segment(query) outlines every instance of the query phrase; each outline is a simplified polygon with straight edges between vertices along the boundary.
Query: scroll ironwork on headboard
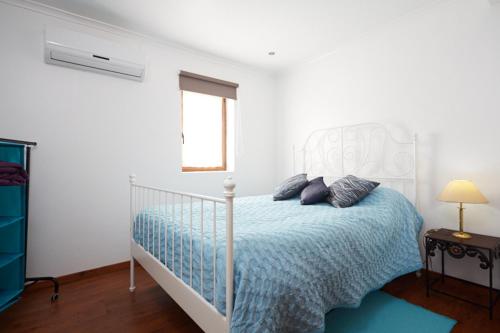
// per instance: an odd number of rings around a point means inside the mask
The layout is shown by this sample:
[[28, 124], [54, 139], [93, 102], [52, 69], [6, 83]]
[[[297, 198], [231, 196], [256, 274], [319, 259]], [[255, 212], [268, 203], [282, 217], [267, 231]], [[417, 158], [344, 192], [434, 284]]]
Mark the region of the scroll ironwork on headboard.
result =
[[294, 151], [294, 172], [302, 171], [308, 174], [309, 178], [313, 178], [317, 176], [323, 176], [327, 185], [331, 182], [346, 175], [350, 174], [380, 182], [382, 186], [392, 188], [404, 194], [412, 203], [416, 204], [416, 135], [410, 142], [400, 142], [394, 139], [386, 127], [380, 124], [371, 123], [353, 125], [316, 130], [310, 134], [302, 148]]

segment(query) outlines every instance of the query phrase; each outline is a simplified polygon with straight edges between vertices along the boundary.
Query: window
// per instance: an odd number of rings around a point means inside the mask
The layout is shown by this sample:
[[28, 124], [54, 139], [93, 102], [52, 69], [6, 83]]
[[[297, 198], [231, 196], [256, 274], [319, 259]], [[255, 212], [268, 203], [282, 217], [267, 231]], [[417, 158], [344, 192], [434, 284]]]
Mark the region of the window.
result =
[[[226, 93], [229, 91], [219, 89], [218, 85], [229, 82], [209, 78], [185, 72], [180, 73], [182, 124], [182, 172], [209, 171], [232, 171], [234, 166], [234, 112], [236, 87], [233, 86], [234, 94]], [[227, 90], [227, 84], [222, 88]]]

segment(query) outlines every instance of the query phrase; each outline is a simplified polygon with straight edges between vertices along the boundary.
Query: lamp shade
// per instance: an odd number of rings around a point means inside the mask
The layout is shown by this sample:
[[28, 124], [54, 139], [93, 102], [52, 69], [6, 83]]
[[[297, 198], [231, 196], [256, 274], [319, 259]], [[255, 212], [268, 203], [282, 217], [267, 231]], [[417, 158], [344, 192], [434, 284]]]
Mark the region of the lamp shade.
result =
[[466, 180], [454, 180], [449, 182], [440, 195], [439, 194], [438, 200], [447, 202], [468, 203], [480, 204], [481, 203], [488, 203], [488, 201], [484, 195], [478, 189], [473, 182]]

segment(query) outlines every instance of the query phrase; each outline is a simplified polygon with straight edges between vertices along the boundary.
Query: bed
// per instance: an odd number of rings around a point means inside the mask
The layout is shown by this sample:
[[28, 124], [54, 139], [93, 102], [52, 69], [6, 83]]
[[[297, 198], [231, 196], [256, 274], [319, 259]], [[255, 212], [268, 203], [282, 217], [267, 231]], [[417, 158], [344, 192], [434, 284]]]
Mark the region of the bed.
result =
[[131, 291], [135, 290], [134, 261], [138, 261], [146, 270], [193, 319], [205, 332], [322, 332], [324, 328], [324, 314], [337, 307], [356, 307], [366, 294], [398, 276], [420, 269], [422, 264], [417, 240], [423, 222], [415, 207], [415, 141], [404, 143], [395, 141], [384, 126], [372, 123], [314, 131], [299, 151], [295, 151], [294, 160], [301, 159], [302, 170], [312, 175], [320, 174], [335, 178], [348, 173], [352, 173], [379, 181], [384, 184], [352, 208], [337, 209], [326, 203], [310, 206], [301, 206], [298, 199], [274, 202], [269, 195], [234, 198], [234, 182], [230, 179], [225, 180], [225, 198], [221, 199], [186, 193], [165, 190], [137, 184], [134, 176], [130, 177], [131, 189], [130, 213], [131, 217]]

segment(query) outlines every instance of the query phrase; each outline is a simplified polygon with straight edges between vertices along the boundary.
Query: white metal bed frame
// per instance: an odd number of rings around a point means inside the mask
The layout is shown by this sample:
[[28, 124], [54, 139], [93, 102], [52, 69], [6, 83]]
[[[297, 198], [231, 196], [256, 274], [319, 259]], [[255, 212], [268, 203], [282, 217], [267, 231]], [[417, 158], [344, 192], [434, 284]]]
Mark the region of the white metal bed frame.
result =
[[[224, 195], [225, 199], [162, 189], [136, 184], [136, 176], [132, 174], [129, 178], [130, 184], [130, 239], [131, 249], [130, 272], [130, 293], [135, 291], [135, 261], [138, 261], [141, 265], [153, 278], [205, 332], [214, 333], [230, 332], [233, 303], [233, 203], [235, 184], [230, 176], [224, 180]], [[221, 314], [215, 307], [215, 297], [213, 303], [209, 303], [203, 296], [203, 287], [200, 295], [192, 286], [193, 269], [192, 254], [192, 228], [193, 220], [192, 209], [194, 200], [199, 201], [203, 211], [203, 205], [210, 204], [214, 206], [212, 219], [213, 250], [216, 246], [216, 208], [217, 204], [225, 205], [226, 213], [226, 315]], [[181, 214], [179, 224], [181, 229], [189, 220], [190, 234], [190, 284], [187, 284], [175, 274], [175, 264], [171, 269], [134, 240], [133, 235], [133, 226], [135, 217], [140, 210], [155, 204], [167, 204], [171, 202], [174, 209], [177, 198], [180, 205]], [[168, 244], [168, 223], [165, 232], [165, 258], [175, 257], [174, 234], [172, 230], [171, 248]], [[183, 218], [183, 204], [189, 202], [190, 216]], [[183, 276], [183, 242], [181, 241], [180, 249], [181, 277]], [[148, 230], [147, 239], [142, 239], [149, 249], [151, 240], [154, 248], [154, 238], [150, 239]], [[201, 250], [201, 258], [200, 275], [203, 282], [203, 244]], [[216, 274], [215, 253], [213, 263], [214, 284], [213, 291], [215, 296], [215, 281]], [[203, 235], [203, 214], [201, 214], [201, 232]], [[158, 241], [158, 251], [162, 242]], [[149, 217], [147, 224], [151, 222]], [[175, 224], [175, 211], [174, 210], [174, 219]]]
[[293, 148], [293, 171], [307, 173], [308, 177], [323, 176], [327, 185], [332, 181], [350, 174], [380, 182], [382, 186], [394, 189], [402, 193], [416, 206], [417, 200], [417, 177], [416, 158], [417, 154], [416, 145], [417, 136], [414, 134], [411, 141], [404, 142], [396, 140], [385, 126], [377, 123], [364, 123], [353, 125], [314, 130], [307, 138], [304, 145], [299, 149]]
[[[136, 184], [136, 175], [131, 175], [129, 179], [130, 185], [130, 242], [131, 248], [130, 271], [130, 292], [135, 291], [135, 279], [134, 268], [136, 260], [153, 278], [206, 333], [219, 333], [230, 332], [233, 304], [233, 203], [235, 184], [230, 176], [224, 180], [224, 199], [157, 188]], [[416, 203], [416, 136], [409, 142], [397, 142], [383, 125], [369, 123], [348, 126], [329, 128], [312, 132], [301, 149], [293, 151], [293, 166], [295, 171], [297, 157], [301, 158], [302, 172], [306, 172], [310, 178], [316, 175], [334, 179], [349, 174], [353, 174], [379, 181], [382, 185], [401, 191], [411, 202]], [[226, 315], [221, 314], [215, 307], [215, 279], [216, 273], [215, 254], [213, 263], [214, 285], [214, 301], [210, 304], [203, 296], [203, 287], [200, 294], [192, 287], [192, 245], [193, 201], [199, 201], [203, 211], [203, 205], [213, 205], [212, 242], [213, 250], [216, 246], [216, 205], [225, 205], [226, 213], [226, 307]], [[175, 210], [172, 223], [180, 226], [182, 236], [183, 227], [189, 225], [190, 229], [190, 284], [186, 283], [175, 274], [176, 266], [168, 267], [134, 240], [133, 234], [134, 220], [140, 210], [155, 204], [168, 206], [169, 201], [174, 210], [176, 202], [180, 205], [180, 221], [175, 221]], [[172, 236], [172, 246], [168, 247], [168, 223], [165, 229], [165, 259], [175, 256], [174, 236]], [[183, 276], [183, 243], [181, 239], [180, 254], [180, 276]], [[190, 216], [183, 216], [183, 204], [189, 205]], [[203, 245], [202, 245], [200, 274], [203, 282]], [[142, 243], [150, 247], [149, 231]], [[201, 233], [203, 234], [203, 214], [201, 214]], [[158, 254], [162, 241], [158, 241]]]

